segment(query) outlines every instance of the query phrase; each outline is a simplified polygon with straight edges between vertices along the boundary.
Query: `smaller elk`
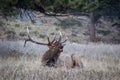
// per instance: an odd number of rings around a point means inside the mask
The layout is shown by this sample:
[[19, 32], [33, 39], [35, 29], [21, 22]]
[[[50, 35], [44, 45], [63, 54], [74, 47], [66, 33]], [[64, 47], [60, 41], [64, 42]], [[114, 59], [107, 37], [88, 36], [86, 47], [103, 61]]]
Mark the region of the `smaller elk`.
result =
[[[47, 37], [48, 43], [42, 43], [35, 41], [31, 38], [29, 34], [28, 33], [28, 39], [25, 40], [24, 46], [25, 46], [27, 41], [33, 42], [33, 43], [41, 45], [47, 45], [49, 49], [43, 54], [42, 59], [41, 61], [43, 65], [51, 67], [54, 67], [56, 62], [57, 62], [58, 58], [60, 55], [60, 54], [63, 50], [63, 48], [65, 44], [63, 44], [67, 41], [67, 37], [64, 41], [61, 41], [62, 35], [61, 33], [59, 37], [59, 38], [54, 37], [54, 38], [51, 42], [48, 36]], [[29, 33], [29, 31], [27, 32]]]
[[61, 67], [72, 68], [83, 68], [83, 66], [84, 68], [83, 63], [80, 56], [76, 54], [61, 54], [56, 64], [57, 64], [57, 67]]
[[[79, 67], [83, 68], [83, 63], [81, 61], [77, 60], [77, 57], [73, 54], [71, 54], [71, 58], [72, 62], [71, 68]], [[79, 62], [78, 63], [78, 61], [79, 61]]]

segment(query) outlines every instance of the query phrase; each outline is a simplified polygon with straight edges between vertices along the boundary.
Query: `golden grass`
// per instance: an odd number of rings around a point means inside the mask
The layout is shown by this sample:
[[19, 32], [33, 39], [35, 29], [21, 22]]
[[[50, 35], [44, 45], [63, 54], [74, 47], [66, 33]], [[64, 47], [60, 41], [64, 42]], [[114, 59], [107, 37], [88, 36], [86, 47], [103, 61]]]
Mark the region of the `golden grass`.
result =
[[[120, 60], [118, 59], [111, 58], [107, 57], [97, 59], [95, 58], [87, 58], [83, 56], [78, 56], [80, 60], [81, 61], [82, 61], [84, 67], [82, 68], [68, 68], [64, 65], [56, 68], [52, 67], [45, 67], [41, 65], [41, 56], [29, 55], [28, 54], [24, 55], [19, 55], [19, 53], [16, 59], [16, 56], [10, 56], [10, 55], [4, 58], [5, 57], [0, 57], [0, 80], [119, 80], [120, 78]], [[66, 65], [66, 61], [68, 62], [70, 58], [70, 54], [68, 55], [62, 53], [61, 57], [60, 58]], [[57, 64], [62, 64], [58, 62]], [[63, 57], [64, 55], [64, 59]]]

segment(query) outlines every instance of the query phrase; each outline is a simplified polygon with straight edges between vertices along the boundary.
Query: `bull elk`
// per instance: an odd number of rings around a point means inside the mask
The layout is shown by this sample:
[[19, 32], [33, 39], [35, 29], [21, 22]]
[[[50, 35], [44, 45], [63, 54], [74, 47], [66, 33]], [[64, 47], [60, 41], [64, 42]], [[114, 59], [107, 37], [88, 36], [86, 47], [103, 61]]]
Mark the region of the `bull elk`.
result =
[[47, 45], [49, 49], [43, 54], [42, 59], [41, 61], [43, 65], [53, 67], [51, 66], [55, 66], [56, 61], [57, 63], [58, 58], [60, 55], [60, 54], [63, 50], [64, 44], [67, 40], [67, 37], [63, 42], [61, 38], [62, 38], [62, 34], [60, 34], [60, 36], [58, 38], [54, 37], [54, 38], [51, 42], [48, 35], [47, 37], [48, 43], [43, 43], [35, 41], [30, 37], [29, 32], [28, 30], [28, 39], [25, 40], [24, 47], [28, 41], [32, 42], [36, 44], [43, 45]]

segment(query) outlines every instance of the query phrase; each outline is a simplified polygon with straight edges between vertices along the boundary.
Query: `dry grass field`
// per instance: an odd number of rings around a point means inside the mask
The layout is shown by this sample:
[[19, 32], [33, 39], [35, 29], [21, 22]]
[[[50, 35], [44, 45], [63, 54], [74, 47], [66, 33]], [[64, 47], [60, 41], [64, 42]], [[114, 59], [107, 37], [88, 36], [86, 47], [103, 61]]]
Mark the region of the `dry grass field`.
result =
[[[97, 45], [90, 44], [85, 46], [88, 48], [88, 52], [92, 50], [92, 51], [94, 54], [92, 55], [99, 54], [105, 54], [106, 51], [106, 55], [99, 57], [88, 57], [83, 54], [82, 55], [76, 54], [79, 60], [78, 61], [82, 62], [83, 66], [82, 68], [80, 67], [73, 68], [67, 67], [65, 66], [68, 65], [70, 62], [70, 54], [61, 53], [61, 55], [57, 63], [58, 67], [46, 67], [42, 66], [41, 61], [41, 55], [38, 56], [33, 54], [24, 54], [14, 51], [6, 53], [2, 56], [0, 56], [0, 80], [120, 80], [120, 61], [119, 57], [120, 53], [120, 45], [112, 45], [102, 44], [102, 48], [98, 43], [98, 48], [95, 48], [95, 46]], [[81, 49], [85, 48], [82, 45]], [[105, 49], [109, 49], [107, 50], [105, 51]], [[61, 66], [58, 65], [62, 64], [61, 65]], [[93, 46], [94, 48], [92, 48]], [[110, 50], [111, 49], [113, 50]]]

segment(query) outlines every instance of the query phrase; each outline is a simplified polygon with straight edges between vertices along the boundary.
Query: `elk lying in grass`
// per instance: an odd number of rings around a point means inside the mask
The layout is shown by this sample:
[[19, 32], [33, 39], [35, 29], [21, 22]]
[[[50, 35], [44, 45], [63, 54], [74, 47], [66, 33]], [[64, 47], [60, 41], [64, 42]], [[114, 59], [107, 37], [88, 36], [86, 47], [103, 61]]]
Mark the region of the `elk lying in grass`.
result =
[[[41, 45], [47, 45], [49, 49], [43, 54], [41, 62], [44, 64], [42, 65], [51, 66], [55, 66], [55, 64], [57, 60], [60, 55], [60, 54], [63, 50], [64, 44], [67, 40], [67, 38], [63, 41], [61, 41], [62, 35], [61, 33], [59, 37], [59, 38], [54, 37], [54, 38], [51, 42], [50, 40], [48, 36], [47, 35], [48, 43], [42, 43], [35, 41], [31, 38], [29, 34], [28, 33], [28, 39], [25, 40], [24, 47], [27, 41], [28, 41]], [[27, 32], [29, 33], [29, 31]]]

